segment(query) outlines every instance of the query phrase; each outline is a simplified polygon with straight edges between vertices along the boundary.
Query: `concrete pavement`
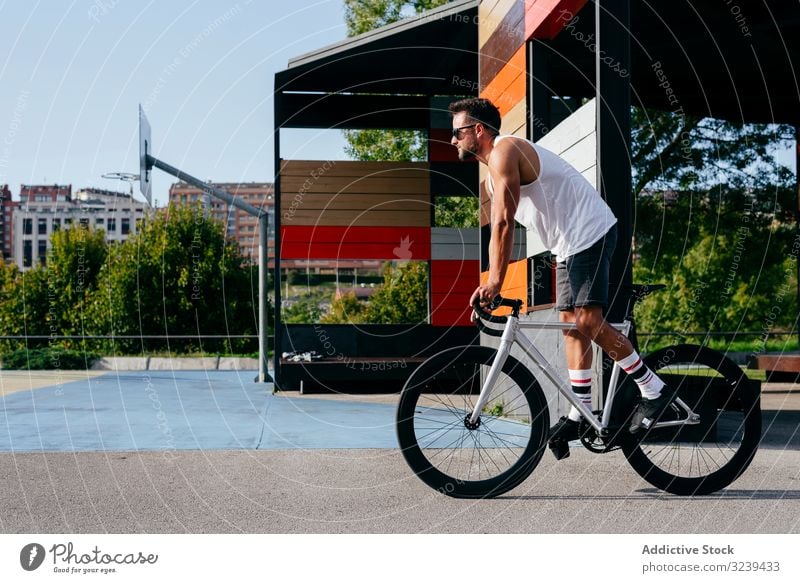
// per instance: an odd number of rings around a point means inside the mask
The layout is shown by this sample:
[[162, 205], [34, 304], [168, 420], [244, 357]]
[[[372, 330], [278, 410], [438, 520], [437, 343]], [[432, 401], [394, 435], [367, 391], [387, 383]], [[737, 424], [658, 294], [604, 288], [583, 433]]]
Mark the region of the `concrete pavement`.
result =
[[548, 453], [531, 477], [517, 489], [495, 500], [452, 500], [429, 489], [411, 473], [396, 448], [393, 419], [395, 396], [273, 395], [252, 381], [252, 371], [113, 373], [46, 380], [32, 385], [28, 373], [0, 372], [0, 386], [6, 387], [0, 406], [0, 465], [0, 532], [245, 532], [262, 533], [495, 532], [544, 533], [575, 532], [800, 533], [800, 394], [794, 385], [766, 385], [763, 398], [766, 435], [763, 445], [749, 470], [726, 491], [707, 497], [681, 498], [661, 493], [639, 478], [618, 453], [595, 455], [577, 446], [569, 459], [557, 463]]
[[0, 454], [0, 532], [12, 533], [434, 533], [800, 533], [800, 455], [797, 451], [761, 449], [749, 470], [726, 491], [705, 497], [683, 498], [661, 493], [639, 478], [618, 453], [595, 455], [581, 449], [559, 463], [548, 454], [527, 481], [506, 495], [492, 500], [456, 500], [432, 491], [410, 472], [396, 449], [225, 451], [180, 451], [170, 455], [154, 452]]

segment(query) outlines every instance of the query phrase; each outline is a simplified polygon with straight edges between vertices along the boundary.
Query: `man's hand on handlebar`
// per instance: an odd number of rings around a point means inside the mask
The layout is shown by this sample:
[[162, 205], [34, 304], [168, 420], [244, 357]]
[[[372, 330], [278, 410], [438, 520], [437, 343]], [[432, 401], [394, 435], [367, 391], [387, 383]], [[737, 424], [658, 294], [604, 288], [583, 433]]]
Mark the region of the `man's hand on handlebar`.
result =
[[[470, 299], [470, 307], [476, 307], [476, 304], [482, 308], [486, 307], [500, 294], [500, 285], [487, 283], [479, 286], [476, 289], [473, 293]], [[485, 309], [481, 311], [486, 311]]]

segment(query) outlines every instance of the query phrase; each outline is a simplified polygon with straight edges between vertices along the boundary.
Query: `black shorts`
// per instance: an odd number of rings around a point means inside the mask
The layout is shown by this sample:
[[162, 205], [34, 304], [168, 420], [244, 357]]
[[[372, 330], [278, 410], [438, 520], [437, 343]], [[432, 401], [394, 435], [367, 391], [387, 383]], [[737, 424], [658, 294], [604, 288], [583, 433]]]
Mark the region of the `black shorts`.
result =
[[576, 307], [592, 305], [608, 306], [609, 271], [611, 257], [616, 245], [617, 229], [615, 224], [601, 239], [590, 247], [568, 258], [563, 262], [556, 263], [556, 308], [561, 311], [572, 310]]

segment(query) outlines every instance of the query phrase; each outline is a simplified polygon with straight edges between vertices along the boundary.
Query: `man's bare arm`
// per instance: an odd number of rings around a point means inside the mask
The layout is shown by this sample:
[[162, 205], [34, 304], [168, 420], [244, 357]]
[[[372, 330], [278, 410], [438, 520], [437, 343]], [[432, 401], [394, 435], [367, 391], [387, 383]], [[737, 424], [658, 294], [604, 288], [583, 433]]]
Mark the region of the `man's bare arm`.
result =
[[488, 167], [492, 178], [493, 194], [491, 209], [491, 237], [489, 247], [489, 277], [487, 283], [478, 287], [474, 293], [471, 302], [477, 296], [484, 304], [499, 293], [510, 260], [514, 237], [514, 219], [520, 195], [519, 150], [506, 142], [500, 142], [494, 149], [488, 161]]

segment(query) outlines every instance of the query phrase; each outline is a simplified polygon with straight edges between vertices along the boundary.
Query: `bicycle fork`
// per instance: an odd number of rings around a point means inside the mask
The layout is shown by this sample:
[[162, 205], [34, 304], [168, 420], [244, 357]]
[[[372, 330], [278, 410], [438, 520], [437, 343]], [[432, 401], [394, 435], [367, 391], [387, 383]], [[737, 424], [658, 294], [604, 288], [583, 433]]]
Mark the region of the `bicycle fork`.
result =
[[488, 373], [484, 381], [477, 401], [472, 412], [467, 421], [468, 426], [476, 427], [480, 416], [481, 412], [490, 399], [491, 393], [495, 383], [509, 355], [517, 333], [519, 323], [517, 318], [509, 316], [507, 325], [505, 326], [496, 355]]

